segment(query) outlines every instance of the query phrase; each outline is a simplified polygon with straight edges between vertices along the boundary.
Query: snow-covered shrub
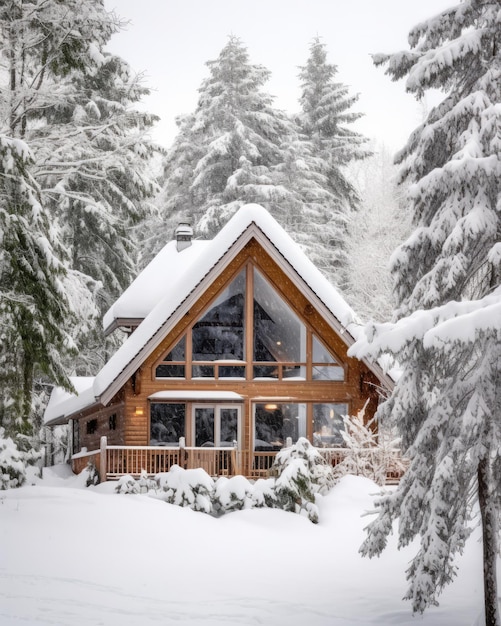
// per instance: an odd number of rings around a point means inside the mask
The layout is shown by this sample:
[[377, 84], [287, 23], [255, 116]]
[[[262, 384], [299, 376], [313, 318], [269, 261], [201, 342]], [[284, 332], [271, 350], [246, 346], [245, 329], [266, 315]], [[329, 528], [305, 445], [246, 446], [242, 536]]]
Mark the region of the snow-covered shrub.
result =
[[315, 494], [325, 494], [335, 485], [335, 478], [333, 469], [307, 439], [302, 436], [293, 446], [281, 450], [277, 455], [272, 469], [276, 477], [274, 490], [276, 499], [275, 507], [305, 515], [314, 523], [318, 523], [318, 508], [315, 503]]
[[222, 514], [228, 512], [239, 510], [252, 508], [254, 504], [253, 501], [253, 485], [243, 476], [237, 475], [230, 478], [224, 477], [218, 478], [216, 482], [213, 497], [213, 503], [214, 511]]
[[372, 430], [373, 420], [365, 424], [363, 419], [365, 411], [361, 410], [356, 416], [344, 416], [344, 429], [341, 433], [346, 447], [346, 455], [342, 462], [336, 466], [334, 472], [337, 477], [348, 474], [363, 476], [372, 480], [382, 487], [386, 482], [387, 475], [390, 470], [404, 472], [404, 465], [396, 452], [398, 441], [383, 433], [377, 433]]
[[5, 430], [0, 427], [0, 490], [5, 490], [11, 488], [19, 487], [26, 481], [26, 469], [23, 452], [19, 450], [13, 439], [5, 435]]
[[252, 496], [253, 506], [257, 508], [274, 508], [277, 504], [275, 490], [275, 479], [271, 478], [267, 478], [265, 479], [258, 479], [253, 486]]
[[34, 466], [40, 461], [42, 455], [41, 451], [34, 449], [31, 438], [27, 436], [19, 434], [16, 436], [15, 440], [10, 437], [6, 436], [4, 428], [0, 427], [0, 490], [11, 488], [19, 487], [24, 484], [27, 478], [27, 467]]
[[116, 493], [125, 494], [140, 494], [140, 489], [138, 481], [131, 475], [125, 475], [120, 477], [115, 488]]
[[309, 474], [307, 465], [303, 459], [290, 457], [287, 463], [282, 469], [280, 475], [276, 478], [275, 485], [276, 507], [288, 511], [300, 514], [304, 514], [314, 523], [318, 523], [318, 509], [315, 503], [315, 497], [313, 489], [313, 485]]
[[325, 494], [333, 487], [336, 481], [332, 466], [325, 460], [314, 446], [305, 438], [301, 436], [295, 444], [278, 452], [275, 459], [272, 470], [273, 474], [279, 477], [288, 465], [295, 459], [299, 459], [303, 461], [308, 479], [311, 484], [311, 490], [315, 493]]
[[147, 471], [142, 468], [138, 481], [139, 493], [147, 493], [150, 491], [156, 491], [158, 488], [158, 484], [156, 480], [149, 477]]
[[169, 503], [184, 507], [192, 508], [193, 510], [208, 513], [212, 513], [212, 500], [214, 489], [214, 480], [201, 468], [186, 470], [177, 465], [173, 465], [168, 472], [163, 477], [162, 486], [164, 493], [162, 499]]
[[100, 483], [100, 479], [98, 471], [94, 463], [89, 461], [84, 471], [87, 473], [86, 486], [87, 487], [98, 485]]

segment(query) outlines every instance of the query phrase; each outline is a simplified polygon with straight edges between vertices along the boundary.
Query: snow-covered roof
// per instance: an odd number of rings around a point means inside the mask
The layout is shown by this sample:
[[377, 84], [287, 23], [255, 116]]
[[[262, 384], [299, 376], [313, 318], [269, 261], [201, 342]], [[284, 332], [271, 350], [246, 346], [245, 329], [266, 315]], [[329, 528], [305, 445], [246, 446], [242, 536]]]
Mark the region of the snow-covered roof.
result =
[[190, 272], [191, 265], [196, 262], [204, 247], [210, 244], [210, 241], [195, 240], [187, 247], [179, 251], [177, 249], [177, 242], [173, 240], [167, 243], [164, 247], [144, 269], [110, 308], [103, 318], [103, 325], [105, 332], [109, 332], [122, 320], [144, 320], [162, 298], [167, 297], [171, 294], [173, 272], [178, 276]]
[[[91, 390], [86, 390], [90, 403], [96, 399], [106, 404], [153, 350], [158, 346], [187, 311], [205, 287], [226, 267], [252, 238], [261, 243], [290, 279], [309, 300], [313, 300], [320, 312], [344, 338], [349, 347], [359, 332], [358, 320], [353, 310], [339, 293], [307, 257], [298, 245], [263, 207], [254, 204], [242, 207], [229, 221], [212, 241], [196, 242], [181, 252], [177, 252], [175, 245], [168, 244], [143, 272], [108, 313], [108, 324], [121, 317], [131, 317], [132, 307], [138, 305], [136, 311], [151, 309], [135, 331], [110, 359], [95, 378]], [[150, 297], [148, 290], [156, 292]], [[144, 300], [142, 304], [134, 300]]]
[[93, 384], [96, 377], [70, 377], [70, 381], [75, 389], [76, 395], [59, 387], [55, 387], [52, 392], [44, 414], [44, 420], [45, 424], [55, 425], [65, 423], [66, 417], [86, 408], [95, 403], [95, 398], [93, 390]]

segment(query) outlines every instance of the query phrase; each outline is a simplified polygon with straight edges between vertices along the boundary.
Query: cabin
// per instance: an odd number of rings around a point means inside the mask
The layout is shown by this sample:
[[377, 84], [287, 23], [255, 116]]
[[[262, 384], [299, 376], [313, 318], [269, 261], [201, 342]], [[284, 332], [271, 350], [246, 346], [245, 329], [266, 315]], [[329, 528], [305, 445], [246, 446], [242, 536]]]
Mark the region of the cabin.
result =
[[174, 463], [186, 468], [201, 467], [213, 476], [242, 474], [252, 479], [267, 475], [278, 450], [304, 436], [333, 463], [343, 457], [342, 415], [355, 414], [365, 406], [365, 419], [372, 418], [380, 397], [392, 390], [392, 379], [377, 366], [347, 356], [356, 335], [356, 315], [342, 297], [265, 209], [255, 204], [242, 207], [212, 241], [193, 240], [190, 225], [178, 226], [175, 239], [166, 245], [107, 312], [104, 318], [105, 332], [126, 331], [126, 340], [95, 377], [72, 378], [76, 394], [55, 388], [45, 411], [45, 425], [70, 424], [72, 469], [77, 472], [94, 462], [102, 481], [126, 474], [139, 475], [143, 469], [151, 475], [168, 470]]

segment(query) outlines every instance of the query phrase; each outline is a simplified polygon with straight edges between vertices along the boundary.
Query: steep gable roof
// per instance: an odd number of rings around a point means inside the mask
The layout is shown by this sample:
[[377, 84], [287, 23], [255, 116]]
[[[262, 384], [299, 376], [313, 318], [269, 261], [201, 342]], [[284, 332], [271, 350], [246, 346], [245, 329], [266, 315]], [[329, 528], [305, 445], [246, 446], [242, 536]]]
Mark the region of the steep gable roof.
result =
[[[143, 314], [147, 315], [135, 331], [109, 360], [95, 378], [92, 387], [92, 394], [97, 401], [107, 404], [154, 349], [159, 345], [212, 280], [224, 270], [251, 239], [257, 240], [295, 285], [317, 308], [324, 317], [343, 338], [348, 347], [355, 341], [358, 329], [358, 320], [353, 310], [339, 293], [305, 255], [301, 249], [267, 211], [259, 205], [245, 205], [235, 214], [213, 240], [197, 246], [189, 253], [185, 255], [187, 249], [174, 255], [172, 246], [167, 245], [153, 262], [153, 268], [146, 268], [131, 286], [110, 310], [106, 322], [108, 326], [115, 319], [129, 316], [135, 298], [139, 298], [150, 289], [156, 290], [156, 295], [138, 307], [138, 318]], [[380, 379], [388, 379], [378, 366], [368, 364]], [[162, 277], [161, 281], [155, 283], [155, 277]]]
[[169, 271], [175, 274], [163, 297], [130, 337], [111, 358], [96, 377], [94, 384], [94, 393], [106, 404], [152, 350], [160, 343], [189, 307], [190, 303], [199, 292], [199, 287], [210, 283], [213, 277], [225, 268], [248, 241], [255, 237], [281, 266], [299, 288], [309, 297], [313, 295], [337, 331], [345, 334], [345, 341], [351, 346], [355, 329], [356, 315], [339, 293], [304, 254], [300, 248], [266, 210], [258, 205], [246, 205], [237, 212], [210, 243], [201, 249], [200, 253], [186, 269], [180, 271], [179, 263]]

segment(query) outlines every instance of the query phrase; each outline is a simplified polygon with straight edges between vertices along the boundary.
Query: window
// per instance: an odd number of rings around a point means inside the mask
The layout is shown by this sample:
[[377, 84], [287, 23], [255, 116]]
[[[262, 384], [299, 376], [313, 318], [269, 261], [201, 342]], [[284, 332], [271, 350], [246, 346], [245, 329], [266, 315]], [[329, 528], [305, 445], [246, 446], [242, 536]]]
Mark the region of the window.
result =
[[97, 430], [98, 427], [98, 423], [97, 419], [93, 419], [86, 422], [86, 434], [94, 434]]
[[271, 401], [266, 403], [254, 404], [254, 422], [255, 426], [254, 441], [254, 447], [256, 451], [272, 451], [279, 450], [286, 444], [287, 438], [290, 437], [293, 443], [297, 442], [298, 438], [306, 436], [306, 404], [288, 403], [276, 403]]
[[184, 403], [151, 403], [150, 412], [150, 445], [178, 445], [180, 437], [185, 437], [185, 419], [186, 407]]
[[113, 415], [110, 415], [108, 420], [109, 424], [109, 430], [116, 430], [117, 426], [117, 415], [115, 414], [111, 414]]
[[254, 269], [253, 320], [253, 344], [254, 378], [289, 378], [293, 377], [306, 378], [306, 327], [292, 310], [265, 279], [258, 270]]
[[[253, 265], [247, 265], [235, 277], [170, 350], [156, 367], [155, 373], [157, 378], [208, 379], [220, 380], [239, 379], [311, 380], [320, 382], [345, 381], [345, 370], [339, 361], [300, 318], [268, 280]], [[246, 345], [251, 354], [246, 355]], [[252, 332], [252, 337], [245, 336]]]
[[344, 381], [344, 369], [337, 361], [327, 349], [318, 339], [314, 334], [312, 340], [312, 376], [313, 380]]
[[[245, 279], [245, 271], [242, 271], [228, 286], [199, 321], [192, 327], [192, 362], [199, 362], [221, 360], [229, 360], [242, 361], [244, 357], [244, 325]], [[201, 375], [205, 375], [201, 369]]]
[[348, 405], [344, 403], [330, 403], [320, 404], [313, 404], [313, 445], [317, 447], [322, 447], [326, 448], [344, 446], [344, 441], [341, 433], [344, 429], [343, 416], [347, 415], [349, 411]]
[[193, 407], [193, 412], [195, 443], [195, 447], [212, 447], [216, 446], [220, 447], [233, 446], [235, 442], [239, 442], [240, 432], [240, 407], [236, 406], [222, 405], [201, 405]]
[[164, 357], [163, 362], [156, 367], [156, 378], [169, 378], [174, 377], [185, 378], [186, 339], [184, 335], [169, 353]]

